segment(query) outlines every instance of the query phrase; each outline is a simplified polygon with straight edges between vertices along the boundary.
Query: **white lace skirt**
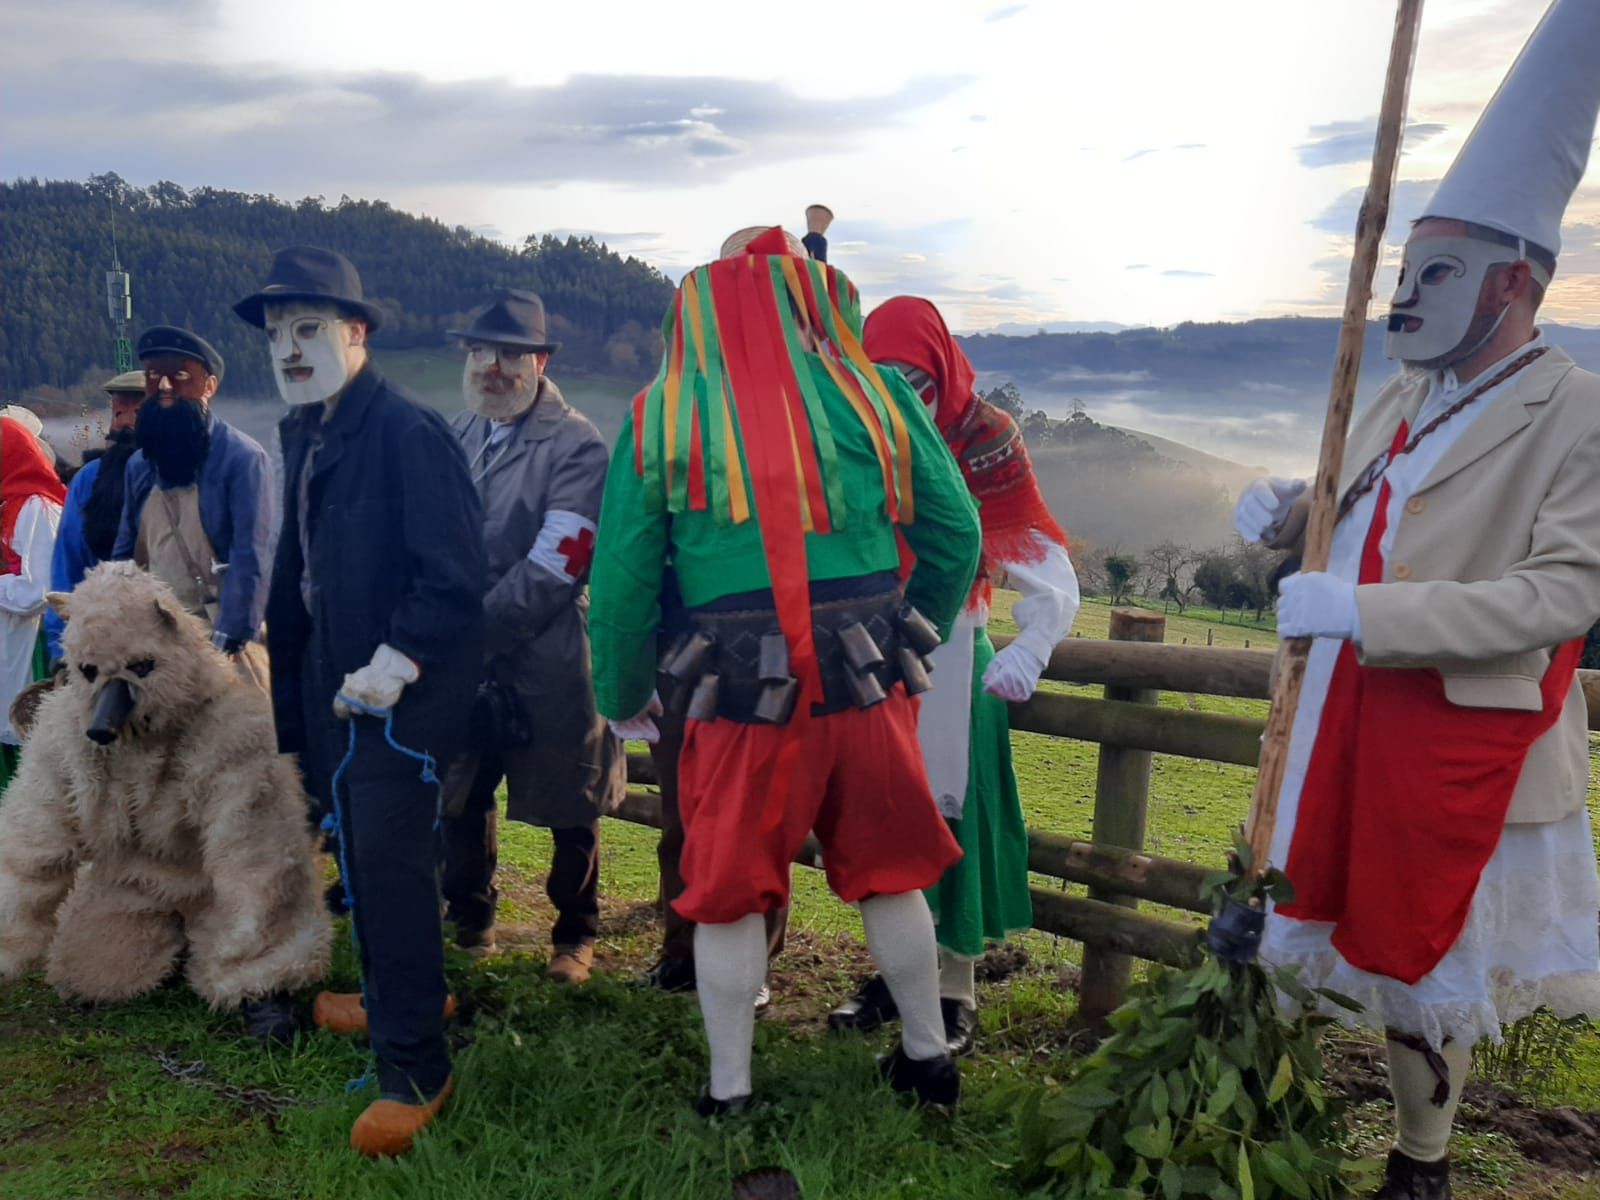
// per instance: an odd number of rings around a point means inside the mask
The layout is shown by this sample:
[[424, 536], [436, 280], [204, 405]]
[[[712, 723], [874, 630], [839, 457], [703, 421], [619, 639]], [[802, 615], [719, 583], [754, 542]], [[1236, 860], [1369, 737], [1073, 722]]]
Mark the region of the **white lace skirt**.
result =
[[1359, 1016], [1329, 1003], [1324, 1010], [1348, 1025], [1420, 1035], [1437, 1047], [1448, 1037], [1473, 1044], [1486, 1038], [1499, 1043], [1502, 1027], [1546, 1006], [1563, 1017], [1587, 1014], [1600, 1018], [1600, 884], [1588, 810], [1581, 810], [1561, 822], [1509, 825], [1484, 871], [1459, 939], [1430, 973], [1412, 986], [1351, 967], [1329, 943], [1333, 925], [1269, 916], [1261, 960], [1270, 966], [1297, 965], [1303, 982], [1343, 993], [1364, 1006]]

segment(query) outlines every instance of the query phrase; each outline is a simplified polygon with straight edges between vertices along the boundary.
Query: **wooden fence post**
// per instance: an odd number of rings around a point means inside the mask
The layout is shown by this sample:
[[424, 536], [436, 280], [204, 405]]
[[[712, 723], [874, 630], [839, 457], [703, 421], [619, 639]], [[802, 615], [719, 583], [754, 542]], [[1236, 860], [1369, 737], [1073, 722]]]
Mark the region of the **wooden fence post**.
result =
[[[1093, 843], [1138, 851], [1144, 849], [1152, 754], [1148, 751], [1102, 745], [1099, 753], [1093, 829]], [[1132, 960], [1127, 954], [1085, 944], [1078, 1015], [1081, 1021], [1098, 1024], [1121, 1004], [1131, 978]], [[1166, 622], [1163, 615], [1131, 609], [1116, 609], [1111, 614], [1109, 638], [1114, 641], [1163, 642]], [[1158, 690], [1106, 685], [1105, 699], [1154, 705], [1158, 700]], [[1090, 888], [1090, 899], [1130, 908], [1138, 906], [1135, 899]]]

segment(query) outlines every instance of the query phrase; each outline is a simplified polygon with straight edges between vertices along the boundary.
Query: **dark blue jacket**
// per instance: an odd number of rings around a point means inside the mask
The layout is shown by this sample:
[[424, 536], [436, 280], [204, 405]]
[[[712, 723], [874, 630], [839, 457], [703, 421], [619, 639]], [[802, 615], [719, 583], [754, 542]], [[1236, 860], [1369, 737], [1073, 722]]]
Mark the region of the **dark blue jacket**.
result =
[[[103, 463], [103, 458], [95, 458], [88, 462], [74, 475], [65, 499], [52, 558], [50, 589], [57, 592], [72, 592], [98, 560], [88, 543], [84, 525], [84, 507], [91, 495]], [[60, 639], [66, 625], [53, 607], [47, 606], [42, 619], [50, 661], [54, 662], [61, 657]]]
[[[332, 714], [333, 697], [346, 675], [367, 665], [378, 646], [386, 643], [420, 665], [420, 680], [406, 688], [395, 710], [395, 736], [404, 745], [432, 753], [442, 764], [463, 745], [483, 658], [483, 599], [488, 579], [481, 505], [459, 443], [439, 413], [390, 384], [370, 363], [349, 383], [325, 428], [320, 403], [295, 410], [280, 423], [283, 453], [284, 510], [267, 613], [267, 636], [280, 749], [302, 755], [313, 791], [321, 791], [328, 766], [318, 747], [342, 749], [346, 725]], [[305, 512], [299, 502], [299, 476], [320, 427], [324, 445], [315, 457]], [[302, 523], [309, 531], [311, 594], [310, 610], [302, 597]]]
[[[260, 633], [269, 590], [273, 504], [271, 469], [268, 454], [257, 442], [208, 412], [212, 443], [198, 478], [201, 524], [219, 561], [228, 564], [221, 576], [217, 633], [242, 643], [254, 640]], [[144, 508], [156, 483], [154, 470], [141, 451], [127, 461], [123, 518], [112, 559], [132, 559]]]

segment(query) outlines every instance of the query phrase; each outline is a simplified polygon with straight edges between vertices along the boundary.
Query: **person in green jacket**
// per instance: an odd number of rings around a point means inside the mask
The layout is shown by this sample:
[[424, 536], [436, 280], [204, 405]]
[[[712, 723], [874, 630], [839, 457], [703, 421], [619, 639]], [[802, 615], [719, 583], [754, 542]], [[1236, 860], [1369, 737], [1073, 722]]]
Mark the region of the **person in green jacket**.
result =
[[[780, 229], [755, 227], [728, 239], [721, 259], [686, 275], [664, 325], [666, 351], [655, 383], [634, 401], [608, 475], [592, 572], [590, 624], [597, 705], [621, 736], [651, 739], [662, 707], [687, 714], [679, 779], [685, 888], [673, 907], [695, 925], [697, 986], [711, 1052], [710, 1082], [695, 1107], [705, 1117], [738, 1111], [750, 1102], [754, 1001], [767, 969], [764, 914], [789, 899], [789, 864], [811, 830], [821, 841], [829, 885], [842, 900], [859, 905], [871, 950], [902, 1014], [902, 1044], [879, 1064], [889, 1084], [927, 1104], [952, 1105], [959, 1099], [959, 1073], [945, 1049], [932, 918], [923, 894], [961, 854], [931, 795], [917, 740], [917, 693], [928, 689], [927, 658], [947, 634], [973, 582], [982, 544], [977, 511], [952, 457], [916, 394], [896, 372], [878, 373], [861, 347], [859, 296], [844, 274], [807, 257], [801, 243]], [[657, 664], [662, 588], [670, 564], [689, 622]]]

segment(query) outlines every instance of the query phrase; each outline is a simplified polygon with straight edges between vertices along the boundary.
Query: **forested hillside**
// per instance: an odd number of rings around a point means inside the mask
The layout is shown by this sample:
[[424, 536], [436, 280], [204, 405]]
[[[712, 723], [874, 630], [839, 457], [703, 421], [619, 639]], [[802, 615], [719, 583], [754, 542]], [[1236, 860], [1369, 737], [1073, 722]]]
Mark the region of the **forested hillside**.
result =
[[[1161, 540], [1175, 540], [1186, 546], [1211, 547], [1231, 540], [1232, 499], [1224, 473], [1248, 470], [1167, 441], [1161, 450], [1147, 436], [1096, 421], [1079, 411], [1060, 421], [1035, 408], [1013, 384], [990, 390], [984, 398], [1010, 411], [1018, 419], [1044, 496], [1053, 514], [1073, 536], [1098, 549], [1140, 553]], [[1196, 458], [1198, 462], [1185, 461], [1177, 453]]]
[[271, 395], [272, 385], [260, 336], [235, 317], [230, 306], [260, 283], [277, 248], [299, 243], [327, 246], [346, 254], [360, 270], [368, 296], [386, 305], [392, 316], [375, 338], [378, 348], [441, 347], [444, 335], [495, 286], [528, 286], [544, 297], [564, 371], [590, 370], [646, 379], [659, 359], [659, 321], [671, 298], [672, 284], [654, 268], [584, 238], [529, 237], [519, 250], [376, 202], [308, 198], [292, 204], [267, 196], [161, 183], [139, 190], [110, 173], [84, 183], [28, 180], [0, 184], [0, 276], [6, 296], [0, 311], [0, 391], [9, 397], [38, 386], [69, 388], [89, 370], [107, 371], [113, 364], [114, 341], [104, 299], [104, 274], [112, 260], [112, 218], [122, 265], [132, 276], [135, 328], [164, 322], [189, 326], [215, 343], [228, 362], [228, 390], [235, 395]]

